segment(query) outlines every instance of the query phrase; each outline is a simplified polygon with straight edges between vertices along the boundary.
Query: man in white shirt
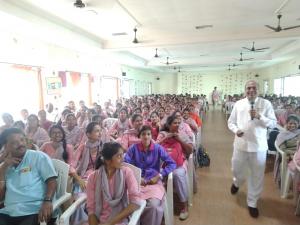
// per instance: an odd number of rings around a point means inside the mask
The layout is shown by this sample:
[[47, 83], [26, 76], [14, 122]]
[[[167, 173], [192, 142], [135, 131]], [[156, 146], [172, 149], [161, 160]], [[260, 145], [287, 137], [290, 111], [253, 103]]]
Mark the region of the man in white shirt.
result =
[[266, 156], [268, 147], [267, 142], [267, 127], [274, 127], [276, 124], [276, 118], [271, 103], [267, 100], [258, 97], [258, 82], [251, 80], [245, 83], [245, 92], [246, 98], [237, 101], [228, 120], [228, 128], [236, 135], [233, 144], [234, 148], [232, 160], [233, 182], [231, 189], [231, 194], [236, 194], [243, 183], [247, 178], [248, 187], [247, 202], [250, 215], [254, 218], [259, 217], [259, 212], [257, 208], [257, 202], [263, 189], [264, 176]]

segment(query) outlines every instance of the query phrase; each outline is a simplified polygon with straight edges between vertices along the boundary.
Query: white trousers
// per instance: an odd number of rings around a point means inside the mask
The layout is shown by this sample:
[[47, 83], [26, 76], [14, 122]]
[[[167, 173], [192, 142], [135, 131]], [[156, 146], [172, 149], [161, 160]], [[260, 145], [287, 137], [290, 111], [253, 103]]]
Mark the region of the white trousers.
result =
[[257, 202], [260, 196], [263, 189], [266, 157], [266, 151], [258, 152], [247, 152], [235, 150], [233, 152], [232, 162], [233, 182], [236, 187], [241, 187], [247, 178], [248, 191], [247, 196], [247, 202], [248, 206], [256, 208], [257, 206]]

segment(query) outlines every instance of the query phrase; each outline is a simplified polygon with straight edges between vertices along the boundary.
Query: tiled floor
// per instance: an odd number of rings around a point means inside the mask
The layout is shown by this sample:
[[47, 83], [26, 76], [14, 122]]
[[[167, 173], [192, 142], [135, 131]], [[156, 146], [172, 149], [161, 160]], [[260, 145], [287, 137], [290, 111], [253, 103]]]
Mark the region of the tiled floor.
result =
[[209, 112], [204, 123], [203, 132], [203, 143], [210, 155], [211, 159], [211, 164], [209, 168], [201, 168], [197, 169], [198, 181], [198, 193], [194, 196], [193, 207], [190, 208], [190, 216], [187, 220], [182, 222], [176, 216], [175, 224], [190, 225], [248, 225], [252, 224], [267, 225], [300, 225], [300, 217], [294, 216], [294, 205], [292, 199], [281, 199], [279, 195], [279, 191], [273, 181], [272, 164], [272, 159], [268, 161], [265, 177], [265, 181], [264, 190], [260, 201], [258, 205], [260, 212], [260, 218], [254, 219], [249, 216], [246, 203], [246, 185], [241, 188], [237, 196], [232, 196], [229, 190], [232, 182], [231, 165], [232, 147], [233, 135], [227, 128], [227, 124], [221, 111], [216, 110]]

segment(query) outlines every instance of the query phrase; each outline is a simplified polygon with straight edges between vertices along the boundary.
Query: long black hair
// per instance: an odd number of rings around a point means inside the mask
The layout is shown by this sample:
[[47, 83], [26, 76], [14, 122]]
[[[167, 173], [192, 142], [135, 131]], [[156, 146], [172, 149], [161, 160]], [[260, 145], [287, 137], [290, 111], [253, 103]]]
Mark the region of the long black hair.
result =
[[174, 120], [178, 118], [174, 115], [176, 114], [172, 114], [171, 116], [167, 117], [166, 123], [164, 124], [161, 130], [161, 131], [165, 131], [169, 132], [170, 131], [169, 129]]
[[88, 123], [88, 124], [86, 128], [86, 134], [89, 133], [89, 134], [93, 132], [95, 126], [98, 125], [100, 126], [99, 123], [95, 122], [92, 122]]
[[62, 157], [65, 162], [67, 162], [67, 161], [69, 157], [67, 150], [66, 136], [65, 133], [64, 129], [59, 125], [55, 124], [57, 125], [52, 125], [49, 130], [49, 135], [51, 138], [51, 134], [53, 131], [53, 129], [59, 129], [62, 133], [63, 136], [61, 141], [62, 141], [63, 148], [63, 152]]
[[122, 147], [119, 143], [115, 142], [109, 142], [104, 144], [101, 152], [98, 156], [95, 163], [95, 169], [99, 169], [103, 164], [104, 166], [104, 160], [111, 160], [113, 156], [117, 154], [118, 152]]
[[142, 115], [140, 114], [133, 114], [131, 117], [131, 122], [134, 123], [137, 119], [138, 117], [142, 118]]

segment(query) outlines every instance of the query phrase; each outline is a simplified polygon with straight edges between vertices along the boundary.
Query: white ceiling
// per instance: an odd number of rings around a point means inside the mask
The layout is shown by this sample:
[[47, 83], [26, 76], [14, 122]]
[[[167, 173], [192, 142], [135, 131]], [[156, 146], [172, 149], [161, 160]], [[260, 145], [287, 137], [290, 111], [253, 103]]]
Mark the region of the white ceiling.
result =
[[[141, 67], [163, 71], [171, 71], [174, 65], [179, 66], [185, 70], [223, 70], [228, 68], [228, 64], [238, 63], [243, 46], [251, 48], [254, 40], [256, 48], [271, 47], [264, 52], [256, 53], [243, 51], [243, 58], [254, 58], [254, 60], [242, 62], [241, 68], [254, 68], [273, 64], [299, 55], [300, 49], [300, 28], [276, 33], [263, 25], [277, 26], [276, 13], [280, 12], [283, 16], [281, 22], [282, 27], [300, 25], [300, 0], [272, 0], [268, 1], [256, 0], [161, 0], [82, 0], [88, 7], [81, 9], [73, 8], [74, 0], [6, 0], [11, 4], [33, 14], [38, 17], [54, 22], [59, 25], [85, 36], [98, 43], [104, 50], [136, 59], [141, 62]], [[138, 28], [137, 37], [140, 44], [133, 44], [133, 27]], [[171, 66], [167, 66], [161, 63], [166, 61], [167, 56], [170, 62], [177, 61], [178, 63]], [[194, 27], [204, 25], [213, 25], [213, 27], [198, 30]], [[157, 47], [160, 58], [153, 58]], [[128, 35], [112, 36], [112, 33], [125, 33]], [[5, 10], [5, 6], [0, 10]]]

